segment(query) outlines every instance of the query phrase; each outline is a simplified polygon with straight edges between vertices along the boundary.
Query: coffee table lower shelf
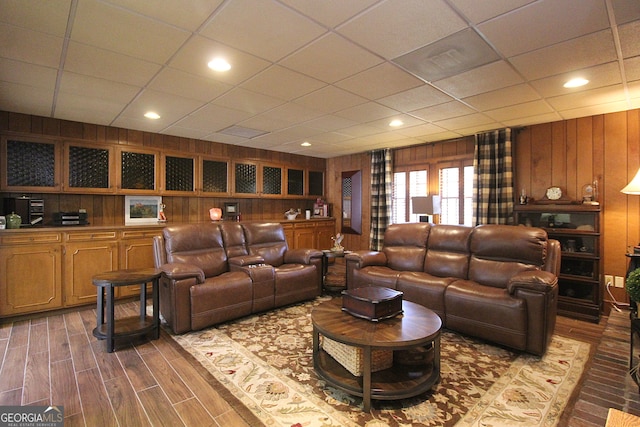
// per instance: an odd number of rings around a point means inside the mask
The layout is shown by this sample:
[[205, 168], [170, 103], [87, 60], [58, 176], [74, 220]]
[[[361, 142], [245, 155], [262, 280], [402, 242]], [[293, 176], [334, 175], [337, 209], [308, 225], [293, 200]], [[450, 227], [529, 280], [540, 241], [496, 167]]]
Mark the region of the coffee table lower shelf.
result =
[[[370, 399], [383, 400], [395, 400], [409, 398], [428, 391], [439, 381], [440, 373], [433, 362], [423, 365], [403, 365], [395, 363], [391, 368], [371, 373], [371, 392]], [[317, 374], [329, 384], [349, 394], [364, 398], [364, 376], [355, 376], [322, 349], [320, 349], [315, 360], [315, 369]]]

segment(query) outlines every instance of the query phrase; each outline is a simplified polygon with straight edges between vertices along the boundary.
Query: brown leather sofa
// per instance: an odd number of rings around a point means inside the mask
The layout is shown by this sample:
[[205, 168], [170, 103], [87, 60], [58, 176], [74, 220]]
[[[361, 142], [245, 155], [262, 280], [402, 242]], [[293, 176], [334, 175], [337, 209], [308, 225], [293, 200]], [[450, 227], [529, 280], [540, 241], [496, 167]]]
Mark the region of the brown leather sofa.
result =
[[154, 254], [156, 267], [162, 269], [163, 275], [160, 280], [160, 312], [174, 333], [182, 333], [207, 327], [212, 325], [258, 312], [316, 297], [322, 292], [322, 252], [314, 249], [289, 249], [282, 225], [277, 223], [247, 223], [221, 222], [213, 223], [172, 225], [163, 229], [162, 236], [154, 237]]
[[437, 312], [446, 328], [538, 355], [545, 354], [555, 326], [558, 292], [557, 278], [560, 266], [560, 246], [558, 241], [549, 238], [543, 229], [503, 225], [484, 225], [473, 227], [412, 223], [390, 225], [385, 233], [383, 251], [359, 251], [346, 255], [347, 285], [349, 289], [365, 286], [382, 286], [402, 291], [405, 299], [418, 303]]

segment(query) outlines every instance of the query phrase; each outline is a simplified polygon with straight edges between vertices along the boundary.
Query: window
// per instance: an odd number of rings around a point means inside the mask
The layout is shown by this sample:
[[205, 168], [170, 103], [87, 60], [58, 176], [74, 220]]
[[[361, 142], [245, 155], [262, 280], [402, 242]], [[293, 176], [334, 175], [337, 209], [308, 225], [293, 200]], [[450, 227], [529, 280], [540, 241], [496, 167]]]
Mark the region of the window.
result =
[[468, 165], [458, 162], [458, 164], [449, 164], [440, 168], [440, 180], [441, 212], [440, 223], [445, 224], [460, 224], [472, 226], [473, 180], [474, 169], [472, 165]]
[[428, 195], [428, 175], [426, 170], [414, 170], [406, 172], [398, 172], [394, 173], [394, 180], [392, 200], [392, 214], [391, 223], [419, 222], [419, 215], [411, 213], [411, 197]]

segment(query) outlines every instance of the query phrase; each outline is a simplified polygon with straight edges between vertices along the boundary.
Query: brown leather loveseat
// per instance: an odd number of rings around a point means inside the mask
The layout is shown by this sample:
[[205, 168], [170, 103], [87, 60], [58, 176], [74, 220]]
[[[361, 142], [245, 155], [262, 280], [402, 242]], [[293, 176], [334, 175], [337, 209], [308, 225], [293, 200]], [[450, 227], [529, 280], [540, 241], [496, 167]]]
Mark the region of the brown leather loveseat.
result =
[[154, 238], [154, 254], [156, 267], [162, 269], [163, 275], [160, 280], [160, 312], [174, 333], [182, 333], [207, 327], [222, 322], [266, 310], [316, 297], [321, 294], [322, 262], [322, 252], [314, 249], [289, 249], [282, 225], [277, 223], [249, 223], [222, 222], [218, 223], [186, 224], [169, 226], [163, 229], [163, 235]]
[[446, 328], [468, 334], [519, 350], [541, 355], [545, 353], [555, 326], [558, 292], [557, 278], [560, 264], [560, 244], [555, 240], [549, 239], [544, 229], [502, 225], [482, 225], [475, 227], [414, 223], [390, 225], [385, 233], [383, 251], [357, 251], [346, 256], [347, 272], [347, 287], [382, 286], [402, 291], [405, 299], [418, 303], [437, 312]]

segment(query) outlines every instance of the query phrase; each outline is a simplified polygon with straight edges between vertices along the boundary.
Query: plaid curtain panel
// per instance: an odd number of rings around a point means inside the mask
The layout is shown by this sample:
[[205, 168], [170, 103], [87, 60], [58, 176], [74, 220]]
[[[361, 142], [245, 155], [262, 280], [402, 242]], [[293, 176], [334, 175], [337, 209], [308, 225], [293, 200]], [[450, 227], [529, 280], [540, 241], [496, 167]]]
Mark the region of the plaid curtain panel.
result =
[[382, 250], [384, 233], [390, 222], [393, 184], [393, 169], [392, 152], [389, 148], [384, 150], [377, 150], [372, 152], [371, 169], [371, 211], [370, 246], [371, 250]]
[[475, 135], [474, 165], [475, 177], [474, 175], [473, 220], [474, 224], [507, 224], [512, 223], [512, 219], [514, 203], [512, 144], [511, 139], [511, 129], [508, 128]]

